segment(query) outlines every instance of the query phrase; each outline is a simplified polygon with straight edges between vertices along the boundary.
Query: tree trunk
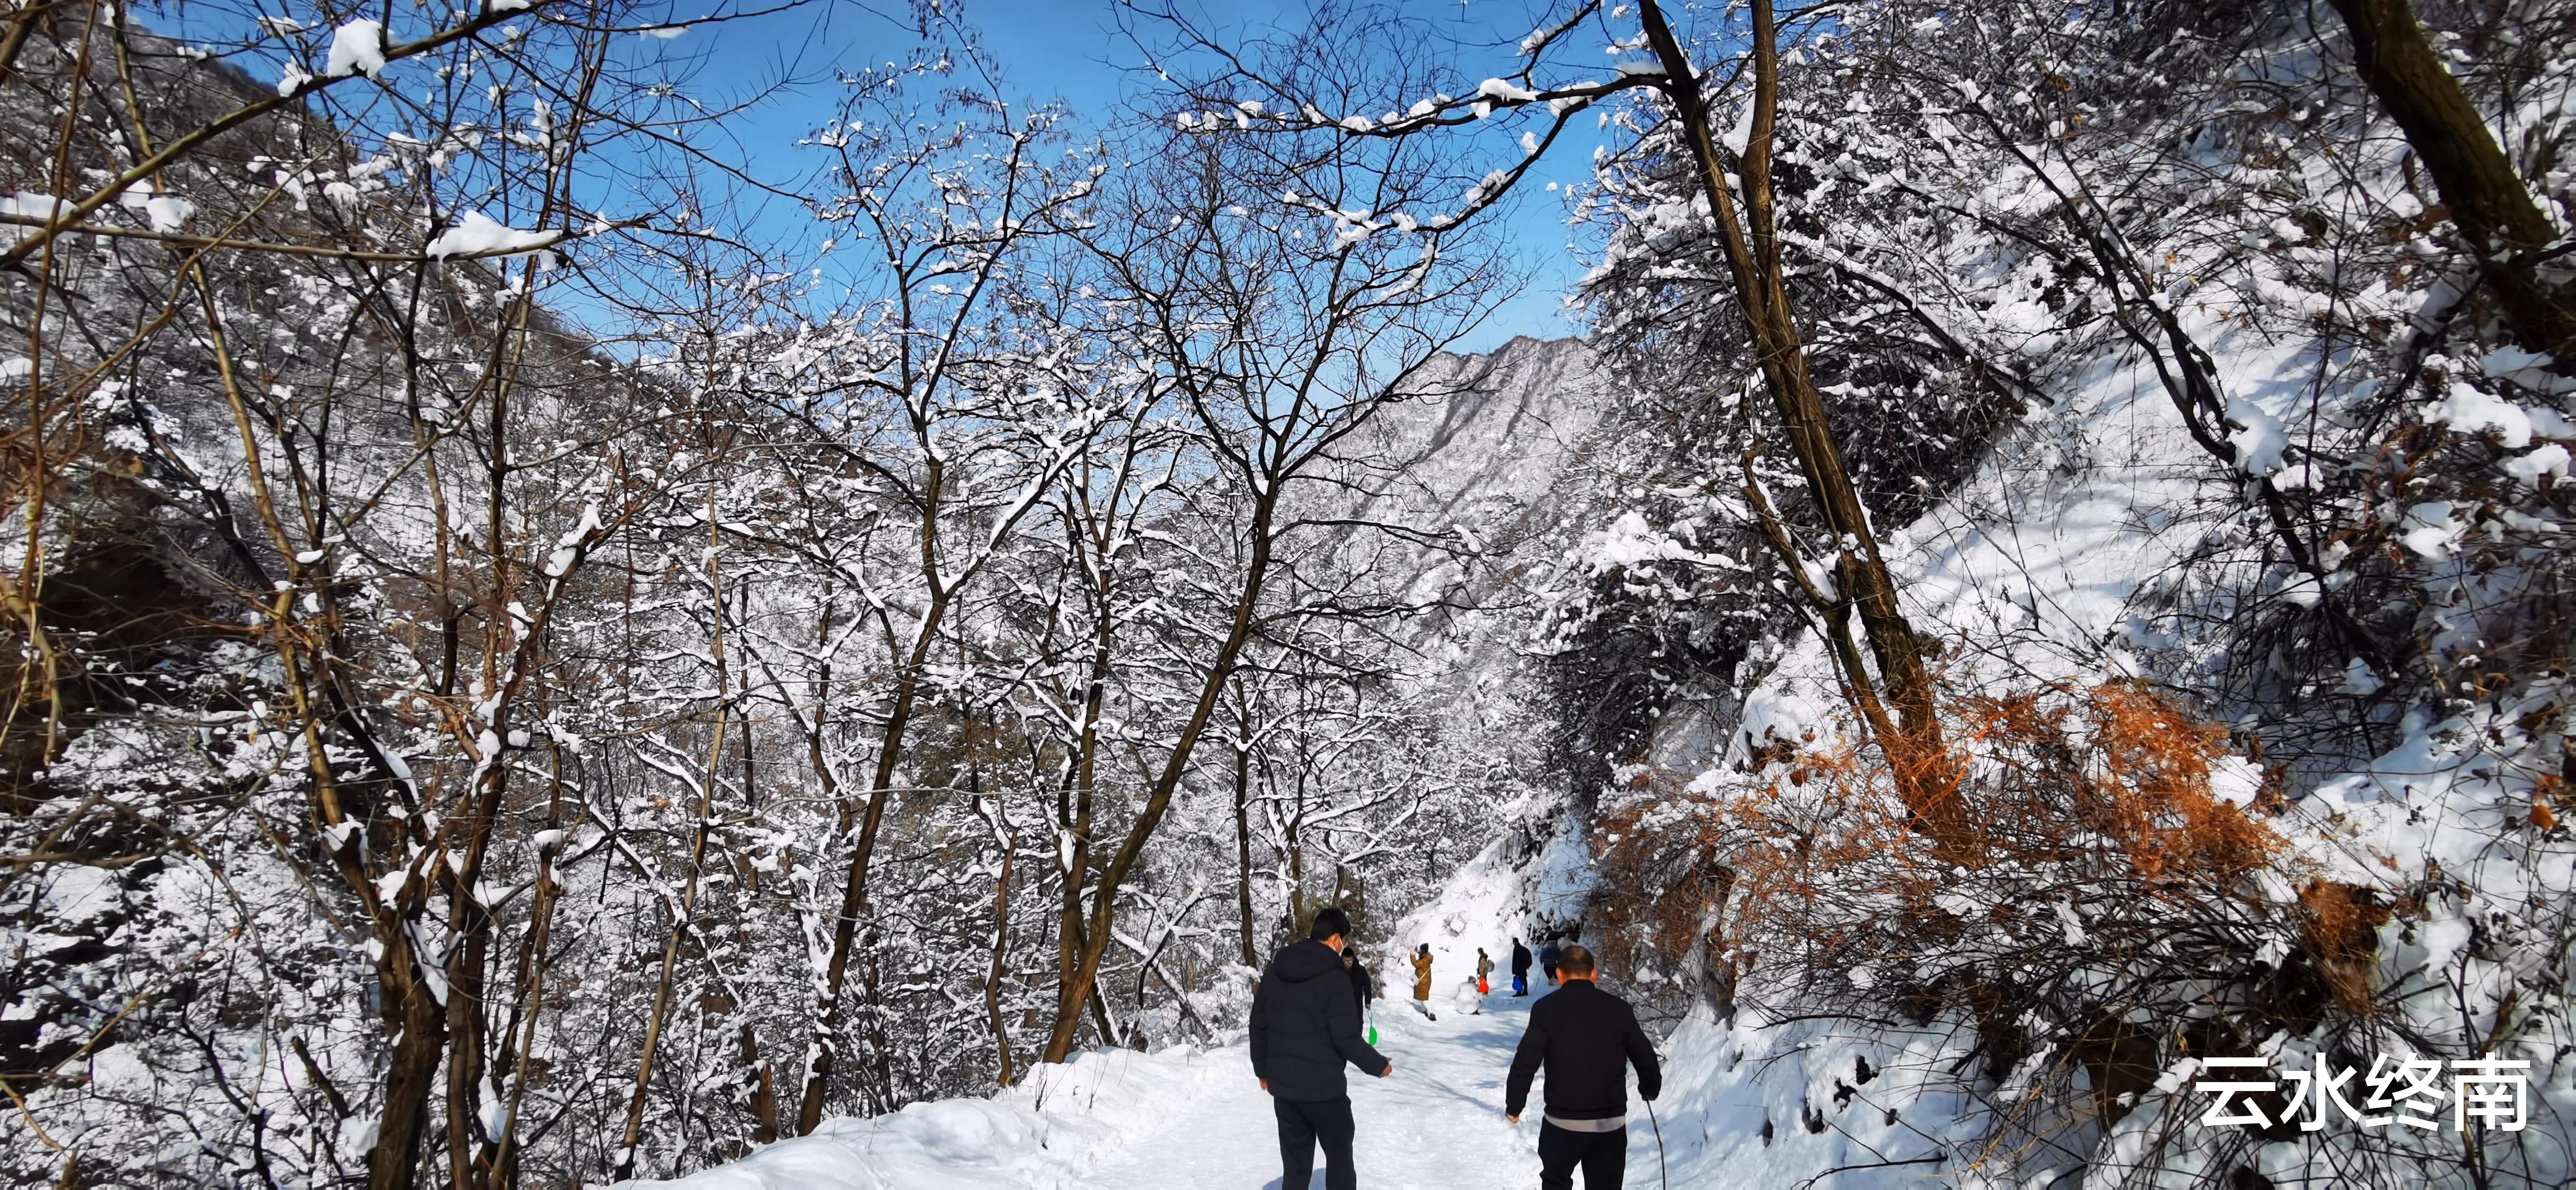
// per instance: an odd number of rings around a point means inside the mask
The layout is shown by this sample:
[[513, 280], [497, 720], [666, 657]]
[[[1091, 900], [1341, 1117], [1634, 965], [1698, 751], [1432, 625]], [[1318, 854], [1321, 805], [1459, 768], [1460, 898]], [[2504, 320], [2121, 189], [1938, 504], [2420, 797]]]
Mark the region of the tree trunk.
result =
[[[407, 945], [378, 965], [380, 988], [389, 1001], [398, 1033], [387, 1081], [385, 1108], [380, 1119], [377, 1142], [369, 1154], [369, 1190], [412, 1190], [414, 1169], [427, 1125], [429, 1092], [436, 1079], [445, 1040], [446, 1013], [412, 974], [413, 957]], [[397, 967], [403, 972], [397, 977], [388, 977]]]
[[2538, 281], [2525, 254], [2547, 247], [2555, 238], [2554, 230], [2523, 184], [2479, 111], [2444, 64], [2422, 27], [2409, 0], [2329, 0], [2351, 30], [2357, 73], [2398, 123], [2478, 259], [2484, 277], [2495, 290], [2510, 328], [2529, 347], [2566, 356], [2576, 345], [2576, 312]]
[[1293, 938], [1301, 936], [1309, 921], [1303, 890], [1304, 871], [1302, 837], [1303, 793], [1303, 777], [1301, 771], [1297, 784], [1297, 794], [1291, 804], [1290, 812], [1285, 824], [1283, 839], [1289, 867], [1288, 912], [1289, 936]]
[[1007, 1087], [1015, 1081], [1010, 1037], [1001, 1006], [1001, 988], [1005, 974], [1008, 944], [1010, 890], [1016, 851], [1015, 842], [1005, 830], [1003, 856], [996, 882], [995, 903], [995, 930], [991, 965], [985, 987], [985, 999], [988, 1018], [997, 1045], [997, 1085]]
[[[1008, 820], [1006, 803], [996, 797], [987, 820], [1002, 851], [994, 897], [994, 930], [990, 964], [984, 990], [987, 1018], [997, 1049], [997, 1086], [1008, 1087], [1015, 1081], [1010, 1035], [1001, 1005], [1001, 989], [1006, 975], [1010, 920], [1009, 913], [1011, 886], [1016, 856], [1016, 833]], [[975, 720], [970, 709], [965, 718], [965, 752], [968, 764], [968, 794], [981, 814], [984, 790], [974, 736]], [[965, 664], [964, 647], [960, 645], [960, 666]]]
[[[484, 1078], [487, 1046], [484, 995], [489, 946], [493, 925], [490, 913], [472, 892], [474, 886], [459, 878], [451, 888], [455, 940], [447, 967], [449, 1050], [446, 1081], [451, 1183], [457, 1190], [479, 1190], [489, 1184], [489, 1172], [480, 1158], [487, 1150], [477, 1109]], [[492, 821], [479, 811], [466, 829], [479, 843], [489, 837]], [[485, 779], [497, 792], [485, 802], [497, 813], [498, 774], [506, 766], [496, 763]], [[469, 853], [467, 870], [479, 873], [479, 854]]]
[[[762, 1059], [756, 1034], [747, 1019], [739, 1027], [738, 1040], [743, 1066], [744, 1103], [753, 1118], [755, 1143], [767, 1145], [778, 1139], [778, 1089], [773, 1065]], [[738, 734], [741, 753], [745, 808], [756, 814], [758, 810], [753, 731], [747, 718]], [[757, 869], [743, 868], [750, 892], [758, 893]], [[748, 621], [751, 611], [746, 599], [740, 615]], [[745, 683], [747, 691], [750, 677], [746, 673]]]
[[712, 619], [709, 644], [716, 669], [716, 707], [703, 784], [700, 788], [683, 889], [672, 915], [645, 1030], [623, 1138], [614, 1167], [618, 1180], [632, 1179], [655, 1061], [667, 1017], [675, 967], [682, 939], [691, 924], [713, 818], [713, 799], [720, 779], [730, 723], [721, 577], [718, 564], [720, 518], [711, 488], [706, 510], [710, 528], [707, 567]]
[[[1081, 725], [1075, 754], [1065, 781], [1073, 799], [1070, 808], [1060, 806], [1070, 844], [1061, 849], [1063, 883], [1058, 932], [1058, 1018], [1079, 1017], [1080, 1002], [1073, 993], [1083, 947], [1083, 888], [1089, 866], [1098, 743], [1098, 723], [1103, 707], [1113, 641], [1106, 592], [1102, 592], [1091, 666], [1087, 675]], [[1106, 1016], [1101, 1021], [1105, 1040]]]
[[1260, 964], [1254, 939], [1255, 926], [1251, 882], [1251, 855], [1248, 811], [1249, 726], [1246, 722], [1244, 737], [1234, 749], [1233, 779], [1234, 783], [1233, 811], [1236, 833], [1238, 868], [1237, 894], [1240, 922], [1243, 964], [1258, 970]]
[[[554, 870], [559, 843], [540, 848], [530, 931], [522, 947], [520, 986], [525, 989], [515, 1043], [504, 1051], [511, 1056], [511, 1077], [501, 1134], [493, 1139], [495, 1151], [491, 1166], [497, 1186], [516, 1187], [522, 1150], [516, 1140], [542, 1008], [551, 921], [564, 889]], [[562, 783], [559, 754], [546, 827], [552, 831], [560, 820]]]
[[[1663, 65], [1666, 95], [1680, 121], [1725, 250], [1729, 271], [1761, 370], [1824, 527], [1836, 539], [1836, 600], [1858, 614], [1896, 723], [1880, 714], [1871, 723], [1902, 797], [1921, 828], [1944, 847], [1964, 844], [1964, 822], [1921, 642], [1899, 608], [1895, 583], [1884, 562], [1864, 507], [1828, 426], [1826, 411], [1806, 368], [1802, 340], [1785, 286], [1775, 229], [1770, 161], [1777, 111], [1778, 55], [1771, 0], [1752, 0], [1750, 18], [1755, 90], [1750, 136], [1739, 168], [1729, 172], [1710, 125], [1699, 74], [1672, 32], [1656, 0], [1639, 0], [1647, 41]], [[1856, 703], [1866, 716], [1876, 688], [1869, 674], [1854, 669], [1845, 675]], [[1730, 172], [1738, 174], [1745, 199], [1742, 221], [1726, 180]], [[1795, 573], [1804, 566], [1794, 550], [1781, 561]]]
[[1080, 1009], [1094, 998], [1091, 994], [1111, 932], [1117, 892], [1168, 809], [1197, 743], [1230, 681], [1241, 652], [1252, 635], [1271, 550], [1272, 521], [1277, 485], [1275, 476], [1256, 503], [1251, 532], [1251, 553], [1230, 628], [1211, 665], [1196, 703], [1128, 833], [1095, 885], [1087, 935], [1081, 942], [1080, 960], [1066, 1009], [1060, 1009], [1043, 1058], [1049, 1063], [1063, 1062], [1071, 1051]]
[[[820, 1124], [835, 1054], [834, 1035], [858, 922], [866, 915], [869, 863], [918, 693], [921, 670], [948, 606], [950, 590], [940, 585], [936, 565], [938, 511], [942, 497], [940, 466], [934, 462], [927, 484], [921, 554], [930, 594], [916, 637], [897, 677], [894, 702], [881, 738], [877, 762], [853, 850], [839, 915], [836, 919], [824, 986], [816, 996], [809, 1063], [800, 1102], [797, 1128], [799, 1135], [810, 1134]], [[845, 806], [842, 826], [847, 829], [850, 816]]]
[[711, 829], [713, 786], [721, 755], [726, 724], [724, 711], [720, 706], [716, 727], [717, 743], [711, 751], [717, 762], [709, 765], [707, 788], [700, 795], [682, 894], [674, 906], [644, 1032], [635, 1083], [628, 1108], [624, 1134], [615, 1165], [615, 1177], [622, 1181], [634, 1178], [636, 1149], [639, 1145], [647, 1100], [656, 1058], [667, 1017], [675, 966], [684, 933], [689, 929], [700, 881], [704, 850]]
[[761, 1059], [757, 1039], [748, 1020], [740, 1023], [738, 1037], [743, 1061], [749, 1074], [750, 1092], [748, 1106], [754, 1118], [754, 1142], [763, 1145], [774, 1142], [779, 1136], [778, 1088], [773, 1066]]
[[[369, 1190], [409, 1190], [428, 1124], [428, 1102], [446, 1043], [446, 1010], [430, 995], [421, 976], [424, 961], [413, 943], [427, 893], [422, 881], [410, 880], [387, 898], [378, 880], [391, 872], [370, 870], [363, 857], [375, 853], [401, 865], [407, 848], [391, 845], [413, 820], [397, 823], [363, 814], [353, 816], [342, 801], [324, 737], [322, 718], [306, 676], [305, 655], [326, 659], [326, 649], [305, 644], [294, 616], [293, 584], [280, 584], [265, 620], [300, 730], [312, 783], [315, 817], [338, 834], [325, 836], [324, 843], [340, 876], [368, 912], [371, 936], [380, 948], [375, 962], [380, 1007], [394, 1042], [376, 1140], [368, 1153]], [[201, 268], [189, 272], [205, 312], [206, 332], [244, 454], [244, 472], [259, 519], [280, 556], [291, 559], [295, 552], [259, 461], [262, 455], [210, 286]], [[378, 840], [353, 827], [362, 822], [395, 838]]]

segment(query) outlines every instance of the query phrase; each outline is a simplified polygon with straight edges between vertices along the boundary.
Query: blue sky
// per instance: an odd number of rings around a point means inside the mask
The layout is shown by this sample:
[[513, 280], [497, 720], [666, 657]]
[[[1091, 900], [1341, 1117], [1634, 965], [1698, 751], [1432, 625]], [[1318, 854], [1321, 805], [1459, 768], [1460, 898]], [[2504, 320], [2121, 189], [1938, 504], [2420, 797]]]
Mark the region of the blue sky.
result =
[[[835, 68], [883, 64], [910, 42], [904, 32], [857, 4], [828, 0], [823, 4], [657, 43], [666, 53], [700, 59], [693, 86], [704, 92], [746, 94], [784, 79], [790, 84], [745, 125], [743, 150], [792, 170], [799, 134], [829, 117], [840, 89], [832, 80]], [[1115, 0], [965, 0], [964, 12], [1004, 71], [1010, 97], [1026, 102], [1061, 99], [1089, 126], [1118, 117], [1144, 53], [1117, 31]], [[1569, 250], [1559, 194], [1546, 191], [1547, 181], [1569, 186], [1586, 179], [1593, 141], [1587, 120], [1551, 150], [1506, 225], [1534, 280], [1463, 346], [1486, 351], [1520, 334], [1554, 338], [1574, 332], [1561, 311], [1561, 294], [1583, 271]], [[1436, 34], [1420, 51], [1452, 61], [1470, 79], [1506, 70], [1512, 48], [1537, 20], [1541, 10], [1523, 0], [1422, 0], [1406, 8]], [[1195, 0], [1205, 27], [1224, 33], [1302, 19], [1302, 5], [1238, 0]], [[1498, 162], [1518, 157], [1507, 134], [1491, 133]], [[689, 0], [678, 0], [673, 13], [684, 16]]]

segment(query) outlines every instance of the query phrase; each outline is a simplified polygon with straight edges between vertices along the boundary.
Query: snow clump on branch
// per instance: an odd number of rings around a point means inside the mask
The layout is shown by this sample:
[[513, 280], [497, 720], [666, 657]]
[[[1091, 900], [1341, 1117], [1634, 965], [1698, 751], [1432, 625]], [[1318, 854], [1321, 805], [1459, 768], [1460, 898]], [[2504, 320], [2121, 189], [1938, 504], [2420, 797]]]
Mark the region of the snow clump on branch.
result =
[[378, 21], [358, 18], [337, 27], [326, 59], [324, 76], [336, 78], [361, 73], [372, 79], [378, 78], [386, 65], [384, 30]]
[[424, 249], [424, 255], [435, 259], [454, 256], [519, 255], [545, 247], [557, 241], [563, 233], [553, 230], [526, 231], [508, 227], [479, 212], [466, 212], [449, 228], [431, 241]]

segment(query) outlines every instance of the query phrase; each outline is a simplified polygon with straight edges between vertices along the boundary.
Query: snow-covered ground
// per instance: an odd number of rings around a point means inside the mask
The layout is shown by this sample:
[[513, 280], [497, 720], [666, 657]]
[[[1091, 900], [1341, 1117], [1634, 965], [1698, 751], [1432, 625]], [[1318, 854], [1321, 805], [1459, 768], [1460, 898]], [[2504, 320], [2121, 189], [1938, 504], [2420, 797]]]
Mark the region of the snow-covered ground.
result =
[[[817, 1135], [774, 1144], [740, 1161], [672, 1182], [627, 1184], [701, 1190], [853, 1190], [1012, 1187], [1147, 1190], [1176, 1187], [1278, 1188], [1280, 1175], [1272, 1101], [1257, 1085], [1240, 1033], [1216, 1048], [1175, 1047], [1151, 1054], [1101, 1050], [1037, 1072], [991, 1099], [929, 1102], [877, 1119], [830, 1121]], [[1530, 1006], [1550, 989], [1535, 969], [1528, 999], [1508, 994], [1509, 945], [1538, 916], [1570, 918], [1592, 876], [1579, 825], [1562, 820], [1526, 859], [1516, 862], [1501, 839], [1453, 875], [1441, 894], [1400, 921], [1382, 948], [1369, 951], [1389, 998], [1377, 1003], [1378, 1047], [1397, 1067], [1387, 1079], [1351, 1075], [1360, 1180], [1371, 1187], [1524, 1188], [1537, 1185], [1536, 1112], [1516, 1127], [1503, 1119], [1504, 1082]], [[1412, 971], [1397, 952], [1428, 942], [1433, 947], [1436, 1021], [1422, 1019], [1408, 1001]], [[1641, 1113], [1631, 1135], [1631, 1185], [1658, 1185], [1655, 1133]], [[1459, 984], [1471, 975], [1478, 946], [1496, 959], [1495, 992], [1473, 999], [1480, 1013], [1458, 1012]], [[1766, 1180], [1684, 1180], [1677, 1164], [1673, 1184], [1766, 1186]], [[1696, 1131], [1700, 1112], [1684, 1104]]]
[[[1063, 1067], [1043, 1068], [1027, 1082], [989, 1101], [953, 1100], [919, 1105], [877, 1120], [834, 1120], [819, 1135], [774, 1144], [740, 1162], [671, 1182], [626, 1184], [705, 1190], [876, 1190], [880, 1187], [947, 1188], [1013, 1187], [1148, 1190], [1171, 1187], [1278, 1187], [1280, 1175], [1271, 1100], [1257, 1085], [1240, 1041], [1216, 1049], [1177, 1048], [1149, 1055], [1118, 1051], [1088, 1054]], [[1531, 1003], [1547, 990], [1541, 985], [1525, 1000], [1498, 989], [1475, 1016], [1438, 1005], [1439, 1020], [1426, 1022], [1399, 1000], [1382, 1001], [1377, 1017], [1380, 1045], [1397, 1069], [1386, 1079], [1352, 1077], [1357, 1162], [1366, 1185], [1400, 1187], [1525, 1187], [1537, 1183], [1535, 1114], [1514, 1127], [1502, 1118], [1504, 1080]], [[1631, 1168], [1651, 1179], [1656, 1155], [1650, 1128], [1632, 1131]]]
[[[1084, 1053], [991, 1098], [922, 1103], [881, 1118], [829, 1121], [816, 1136], [775, 1143], [740, 1161], [671, 1182], [629, 1183], [624, 1190], [983, 1190], [1000, 1186], [1046, 1190], [1281, 1189], [1271, 1100], [1256, 1084], [1239, 1034], [1220, 1047]], [[1409, 1004], [1410, 967], [1372, 954], [1391, 997], [1378, 1004], [1379, 1047], [1397, 1066], [1390, 1078], [1351, 1077], [1361, 1182], [1372, 1187], [1521, 1190], [1537, 1185], [1535, 1110], [1516, 1127], [1503, 1119], [1504, 1081], [1530, 1006], [1550, 989], [1535, 969], [1529, 999], [1508, 994], [1509, 940], [1540, 916], [1568, 917], [1594, 877], [1578, 825], [1566, 820], [1519, 863], [1500, 841], [1456, 872], [1440, 895], [1399, 922], [1385, 949], [1433, 945], [1438, 1021], [1423, 1020]], [[1950, 1098], [1922, 1096], [1899, 1075], [1881, 1076], [1837, 1100], [1837, 1073], [1848, 1083], [1864, 1046], [1801, 1029], [1729, 1028], [1695, 1017], [1665, 1045], [1666, 1088], [1652, 1120], [1632, 1092], [1628, 1186], [1782, 1188], [1837, 1168], [1836, 1188], [1916, 1185], [1933, 1166], [1903, 1163], [1929, 1149], [1928, 1137], [1958, 1130], [1963, 1114]], [[1481, 1013], [1457, 1012], [1456, 998], [1480, 945], [1497, 959], [1496, 992], [1475, 999]], [[1604, 985], [1618, 991], [1625, 973], [1611, 970]]]
[[[988, 1188], [1147, 1190], [1181, 1187], [1280, 1190], [1272, 1101], [1256, 1084], [1239, 1042], [1214, 1049], [1177, 1048], [1150, 1055], [1115, 1050], [1083, 1055], [993, 1099], [924, 1103], [879, 1119], [832, 1121], [819, 1135], [771, 1145], [742, 1161], [671, 1182], [627, 1183], [624, 1190], [881, 1190], [984, 1190]], [[1773, 1044], [1765, 1030], [1727, 1030], [1695, 1019], [1668, 1044], [1660, 1133], [1632, 1095], [1628, 1186], [1780, 1188], [1843, 1167], [1833, 1185], [1844, 1188], [1915, 1185], [1932, 1166], [1903, 1163], [1929, 1149], [1923, 1137], [1959, 1115], [1888, 1079], [1859, 1087], [1841, 1104], [1830, 1076], [1816, 1089], [1795, 1078], [1759, 1078]], [[1479, 1016], [1442, 1008], [1437, 1022], [1424, 1021], [1398, 1000], [1380, 1005], [1380, 1048], [1397, 1066], [1388, 1079], [1352, 1078], [1360, 1180], [1376, 1187], [1521, 1190], [1537, 1184], [1535, 1111], [1515, 1127], [1502, 1117], [1505, 1076], [1531, 1004], [1548, 990], [1536, 977], [1531, 998], [1515, 999], [1504, 988], [1484, 998]], [[1800, 1036], [1805, 1070], [1851, 1069], [1857, 1048], [1828, 1063], [1809, 1048], [1821, 1039]], [[1320, 1155], [1312, 1186], [1323, 1185]]]
[[[1397, 1067], [1385, 1080], [1354, 1076], [1351, 1094], [1359, 1132], [1355, 1150], [1362, 1181], [1372, 1185], [1414, 1187], [1522, 1186], [1536, 1184], [1536, 1120], [1528, 1117], [1517, 1129], [1502, 1118], [1503, 1087], [1511, 1055], [1524, 1027], [1530, 999], [1513, 999], [1507, 989], [1487, 998], [1481, 1016], [1440, 1009], [1437, 1022], [1423, 1020], [1407, 1005], [1391, 999], [1379, 1005], [1380, 1048]], [[1108, 1190], [1152, 1190], [1159, 1187], [1276, 1187], [1280, 1179], [1271, 1100], [1250, 1077], [1248, 1059], [1239, 1048], [1218, 1052], [1220, 1074], [1136, 1148], [1095, 1168], [1083, 1184]]]

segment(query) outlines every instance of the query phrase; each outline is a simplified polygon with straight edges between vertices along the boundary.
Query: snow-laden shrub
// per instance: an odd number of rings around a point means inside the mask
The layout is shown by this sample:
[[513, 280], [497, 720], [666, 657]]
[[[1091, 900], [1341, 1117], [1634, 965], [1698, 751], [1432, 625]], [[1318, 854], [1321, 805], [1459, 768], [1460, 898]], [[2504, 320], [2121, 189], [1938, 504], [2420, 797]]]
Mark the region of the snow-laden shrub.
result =
[[[1771, 744], [1738, 770], [1673, 791], [1646, 773], [1604, 821], [1604, 866], [1623, 943], [1680, 966], [1704, 966], [1726, 1009], [1753, 1008], [1762, 1019], [1827, 1016], [1887, 1043], [1878, 1065], [1907, 1062], [1907, 1039], [1934, 1035], [1980, 1060], [1947, 1062], [1934, 1080], [1981, 1108], [1973, 1133], [1989, 1146], [2057, 1148], [2093, 1163], [2102, 1185], [2230, 1185], [2240, 1170], [2280, 1178], [2286, 1170], [2358, 1185], [2550, 1182], [2561, 1174], [2567, 1123], [2550, 1109], [2566, 1044], [2569, 846], [2564, 830], [2457, 785], [2443, 797], [2365, 802], [2283, 798], [2279, 776], [2228, 750], [2228, 733], [2140, 683], [2114, 682], [1951, 697], [1948, 701], [1967, 836], [1936, 847], [1908, 817], [1883, 764], [1839, 733]], [[2333, 1117], [2315, 1132], [2290, 1121], [2324, 1113], [2282, 1093], [2254, 1096], [2266, 1126], [2205, 1127], [2193, 1077], [2208, 1058], [2261, 1057], [2271, 1070], [2370, 1069], [2377, 1058], [2529, 1060], [2530, 1127], [2472, 1133], [2360, 1127]], [[2363, 1106], [2371, 1093], [2356, 1077], [2349, 1100]]]

